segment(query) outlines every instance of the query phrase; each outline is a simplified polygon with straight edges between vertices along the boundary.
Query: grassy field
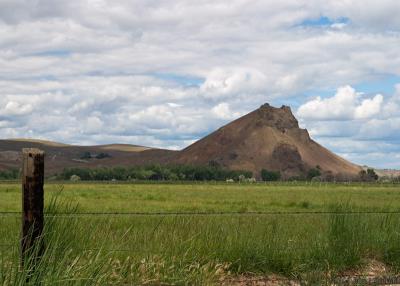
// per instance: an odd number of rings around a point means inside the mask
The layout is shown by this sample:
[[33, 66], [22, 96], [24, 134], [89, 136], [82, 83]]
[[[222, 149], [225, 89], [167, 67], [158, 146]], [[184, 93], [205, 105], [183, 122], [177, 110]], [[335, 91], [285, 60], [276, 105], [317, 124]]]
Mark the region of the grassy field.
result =
[[[400, 185], [384, 184], [353, 184], [285, 183], [253, 184], [202, 183], [162, 184], [149, 183], [145, 184], [88, 183], [68, 184], [48, 183], [45, 187], [45, 197], [48, 201], [52, 197], [51, 194], [59, 190], [61, 184], [64, 189], [61, 197], [69, 202], [79, 204], [79, 211], [95, 212], [99, 211], [124, 212], [155, 212], [206, 211], [214, 212], [227, 211], [237, 212], [256, 211], [298, 211], [307, 210], [324, 211], [338, 204], [346, 204], [358, 209], [370, 211], [377, 210], [400, 210]], [[19, 183], [0, 183], [0, 211], [20, 211], [21, 203], [21, 188]]]
[[[28, 274], [32, 284], [44, 281], [45, 285], [61, 284], [66, 285], [143, 284], [158, 285], [162, 283], [178, 285], [193, 284], [214, 285], [241, 275], [252, 276], [267, 276], [274, 273], [296, 280], [327, 281], [350, 271], [361, 269], [372, 260], [386, 264], [389, 274], [397, 274], [400, 266], [400, 214], [370, 213], [339, 214], [334, 212], [375, 211], [400, 211], [400, 189], [398, 185], [353, 184], [349, 185], [291, 183], [269, 184], [109, 184], [94, 183], [90, 184], [65, 184], [63, 192], [56, 196], [59, 202], [51, 201], [60, 188], [59, 184], [45, 184], [47, 212], [55, 213], [59, 212], [72, 214], [47, 217], [45, 237], [46, 251], [35, 272], [18, 270], [18, 238], [21, 220], [17, 215], [9, 214], [0, 217], [0, 284], [11, 285], [24, 285]], [[0, 187], [0, 211], [20, 211], [20, 184], [2, 183]], [[77, 216], [76, 212], [210, 212], [210, 215], [109, 215], [97, 216], [89, 215]], [[286, 212], [286, 214], [251, 214], [255, 212]], [[218, 212], [238, 212], [230, 215], [211, 214]], [[291, 212], [305, 212], [295, 215]], [[321, 214], [311, 212], [331, 212]]]

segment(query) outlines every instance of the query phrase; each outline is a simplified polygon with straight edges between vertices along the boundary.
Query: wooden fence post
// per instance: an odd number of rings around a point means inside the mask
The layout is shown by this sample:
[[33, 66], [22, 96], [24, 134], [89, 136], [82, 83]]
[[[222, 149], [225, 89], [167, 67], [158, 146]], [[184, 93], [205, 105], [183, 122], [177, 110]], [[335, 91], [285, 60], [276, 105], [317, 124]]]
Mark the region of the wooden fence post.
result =
[[[43, 187], [44, 183], [44, 152], [38, 149], [23, 149], [22, 184], [22, 222], [21, 245], [21, 264], [23, 267], [25, 259], [31, 255], [41, 256], [43, 249], [42, 241], [40, 237], [42, 233], [44, 222], [43, 208], [44, 206], [44, 191]], [[42, 245], [35, 245], [36, 242], [40, 242]]]

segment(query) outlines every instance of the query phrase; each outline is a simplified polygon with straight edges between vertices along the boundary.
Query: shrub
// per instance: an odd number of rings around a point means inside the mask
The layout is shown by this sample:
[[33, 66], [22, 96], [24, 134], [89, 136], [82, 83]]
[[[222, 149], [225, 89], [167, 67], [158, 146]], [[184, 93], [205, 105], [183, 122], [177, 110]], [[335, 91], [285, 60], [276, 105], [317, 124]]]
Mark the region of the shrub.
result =
[[80, 177], [76, 175], [72, 175], [70, 178], [70, 181], [75, 182], [77, 182], [81, 180], [81, 178]]
[[367, 170], [367, 174], [371, 179], [371, 180], [375, 181], [378, 180], [379, 176], [375, 173], [374, 169], [368, 168]]
[[94, 158], [99, 159], [109, 158], [112, 156], [107, 153], [100, 153]]
[[312, 168], [308, 171], [307, 175], [307, 179], [310, 180], [314, 178], [314, 177], [318, 177], [321, 176], [321, 172], [319, 168], [318, 167], [320, 166], [315, 167], [317, 168]]
[[81, 155], [80, 159], [84, 159], [83, 160], [87, 159], [91, 159], [92, 157], [91, 153], [89, 152], [85, 152]]
[[277, 181], [279, 180], [281, 176], [279, 171], [269, 171], [265, 169], [262, 169], [261, 172], [261, 177], [263, 181]]
[[368, 170], [361, 170], [359, 173], [359, 179], [362, 181], [374, 181], [378, 180], [379, 176], [375, 173], [374, 169], [370, 168], [366, 169]]

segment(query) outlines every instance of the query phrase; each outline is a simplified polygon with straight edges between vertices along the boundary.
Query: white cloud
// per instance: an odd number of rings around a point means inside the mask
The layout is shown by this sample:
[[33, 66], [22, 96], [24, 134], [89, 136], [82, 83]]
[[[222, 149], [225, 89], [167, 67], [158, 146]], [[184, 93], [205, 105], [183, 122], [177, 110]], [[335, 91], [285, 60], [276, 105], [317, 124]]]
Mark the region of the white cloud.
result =
[[10, 126], [11, 124], [11, 122], [4, 120], [0, 120], [0, 128], [4, 129]]
[[325, 146], [337, 152], [341, 155], [354, 162], [382, 168], [400, 167], [393, 154], [400, 151], [399, 145], [400, 139], [400, 110], [397, 106], [398, 98], [398, 92], [386, 98], [379, 94], [368, 98], [364, 95], [347, 86], [339, 89], [333, 97], [329, 97], [325, 99], [318, 98], [310, 101], [300, 106], [297, 112], [302, 125], [308, 129], [312, 137], [316, 139]]
[[337, 29], [339, 30], [345, 28], [347, 25], [347, 23], [335, 23], [330, 26], [332, 29]]
[[[218, 1], [203, 0], [193, 1], [176, 0], [172, 1], [108, 0], [84, 1], [15, 0], [0, 2], [0, 137], [23, 137], [27, 135], [72, 143], [101, 143], [120, 142], [176, 148], [184, 146], [222, 124], [269, 101], [279, 105], [283, 102], [305, 103], [304, 96], [319, 90], [330, 90], [346, 84], [353, 86], [379, 78], [383, 75], [400, 76], [400, 19], [397, 15], [400, 5], [397, 0], [338, 1], [304, 0], [258, 1], [250, 3], [246, 0]], [[332, 98], [317, 98], [306, 102], [298, 111], [304, 124], [317, 136], [351, 136], [341, 124], [348, 124], [356, 135], [364, 138], [382, 119], [394, 131], [400, 105], [399, 95], [390, 97], [379, 91], [364, 95], [347, 87], [342, 89]], [[317, 20], [322, 16], [335, 20], [332, 24], [318, 27], [304, 25], [306, 20]], [[315, 120], [332, 120], [327, 123], [316, 124]], [[365, 131], [356, 133], [365, 122]], [[375, 137], [390, 135], [375, 133]], [[335, 19], [348, 19], [342, 22]]]
[[251, 69], [240, 69], [229, 71], [219, 68], [214, 70], [209, 74], [207, 76], [205, 82], [201, 85], [200, 90], [206, 98], [214, 98], [230, 96], [236, 95], [242, 93], [250, 94], [254, 93], [261, 92], [266, 89], [267, 78], [263, 73], [257, 70]]
[[13, 116], [26, 115], [32, 112], [33, 108], [30, 104], [25, 104], [14, 101], [11, 101], [7, 102], [4, 108], [5, 109], [0, 110], [0, 115], [7, 116]]
[[392, 118], [382, 119], [378, 119], [380, 118], [370, 120], [366, 122], [360, 127], [360, 131], [358, 137], [365, 139], [382, 139], [380, 140], [389, 139], [393, 139], [397, 138], [400, 139], [399, 132], [400, 134], [400, 113], [398, 117]]
[[85, 123], [85, 132], [90, 133], [88, 134], [95, 133], [99, 134], [103, 133], [104, 130], [102, 128], [104, 125], [103, 121], [98, 117], [96, 116], [90, 116], [92, 117], [88, 117]]
[[331, 138], [322, 138], [318, 141], [326, 147], [332, 150], [339, 150], [338, 154], [351, 161], [358, 164], [379, 168], [399, 168], [398, 162], [399, 158], [399, 149], [398, 144], [388, 142], [359, 140], [352, 138], [337, 138], [333, 137]]
[[353, 23], [362, 28], [377, 31], [382, 30], [387, 31], [400, 29], [400, 21], [396, 15], [400, 8], [400, 4], [399, 1], [393, 0], [380, 0], [382, 1], [367, 0], [361, 1], [344, 0], [340, 1], [329, 1], [325, 7], [323, 8], [325, 13], [339, 17], [347, 17], [351, 19]]
[[370, 99], [361, 100], [362, 96], [362, 93], [356, 92], [351, 86], [345, 86], [338, 89], [336, 93], [333, 97], [325, 98], [318, 97], [305, 103], [299, 107], [297, 113], [301, 119], [338, 120], [362, 119], [369, 118], [377, 114], [379, 114], [383, 100], [383, 96], [379, 94]]
[[238, 112], [234, 112], [230, 109], [230, 105], [228, 103], [222, 102], [212, 108], [212, 112], [217, 118], [226, 120], [230, 120], [238, 118], [241, 114]]
[[360, 105], [356, 107], [354, 113], [354, 117], [358, 119], [362, 119], [369, 118], [376, 115], [380, 113], [383, 100], [383, 95], [379, 94], [370, 99], [366, 99], [362, 101]]

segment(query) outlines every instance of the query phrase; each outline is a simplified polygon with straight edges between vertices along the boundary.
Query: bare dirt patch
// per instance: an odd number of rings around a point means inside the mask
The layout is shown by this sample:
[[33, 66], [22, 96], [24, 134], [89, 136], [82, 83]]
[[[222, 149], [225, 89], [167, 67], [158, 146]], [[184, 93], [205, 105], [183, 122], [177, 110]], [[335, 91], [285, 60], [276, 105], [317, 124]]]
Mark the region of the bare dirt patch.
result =
[[[366, 261], [364, 266], [359, 269], [345, 271], [334, 277], [333, 278], [331, 273], [321, 273], [321, 285], [328, 285], [332, 286], [341, 285], [383, 285], [400, 286], [400, 275], [394, 274], [388, 266], [381, 262], [373, 259]], [[302, 281], [297, 281], [283, 276], [271, 274], [273, 275], [261, 276], [249, 274], [248, 275], [230, 276], [221, 281], [220, 286], [226, 286], [230, 285], [237, 286], [277, 286], [286, 285], [290, 286], [311, 285], [317, 285], [315, 281], [311, 283], [306, 280]]]

